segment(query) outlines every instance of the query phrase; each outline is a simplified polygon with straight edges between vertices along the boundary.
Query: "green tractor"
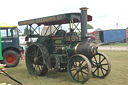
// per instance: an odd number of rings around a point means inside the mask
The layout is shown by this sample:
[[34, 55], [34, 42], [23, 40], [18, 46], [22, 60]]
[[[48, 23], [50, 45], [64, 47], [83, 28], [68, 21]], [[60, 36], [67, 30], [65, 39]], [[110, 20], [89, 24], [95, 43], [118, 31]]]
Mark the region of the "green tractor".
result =
[[4, 24], [0, 24], [0, 62], [4, 64], [6, 64], [7, 67], [14, 67], [18, 65], [20, 58], [19, 54], [20, 56], [20, 51], [19, 38], [17, 26], [13, 25], [11, 25], [3, 23]]
[[[91, 43], [88, 43], [87, 28], [87, 21], [91, 21], [92, 20], [92, 16], [91, 15], [87, 15], [87, 9], [89, 8], [81, 8], [81, 13], [70, 13], [57, 15], [53, 16], [45, 17], [34, 19], [29, 20], [21, 21], [18, 22], [19, 25], [27, 25], [30, 29], [30, 34], [26, 36], [26, 40], [28, 40], [32, 38], [37, 38], [36, 42], [31, 43], [27, 49], [26, 56], [26, 66], [28, 70], [28, 72], [32, 75], [41, 76], [45, 75], [48, 71], [53, 72], [60, 70], [64, 70], [67, 71], [70, 77], [74, 82], [81, 83], [88, 81], [92, 74], [95, 77], [102, 78], [106, 77], [110, 72], [111, 68], [111, 66], [110, 62], [108, 58], [105, 54], [101, 53], [98, 52], [98, 48], [95, 44]], [[47, 27], [47, 29], [43, 30], [41, 36], [40, 30], [37, 29], [42, 27], [42, 24]], [[33, 35], [31, 31], [33, 28], [34, 33]], [[80, 34], [82, 35], [77, 35]]]

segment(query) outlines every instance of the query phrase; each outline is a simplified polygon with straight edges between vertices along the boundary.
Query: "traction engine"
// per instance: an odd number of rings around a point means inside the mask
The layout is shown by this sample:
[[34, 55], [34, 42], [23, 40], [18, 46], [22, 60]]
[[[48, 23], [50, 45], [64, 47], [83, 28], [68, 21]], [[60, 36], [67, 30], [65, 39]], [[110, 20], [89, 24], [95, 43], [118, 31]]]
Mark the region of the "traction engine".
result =
[[[37, 38], [36, 42], [31, 43], [28, 48], [26, 54], [26, 66], [30, 74], [38, 76], [42, 76], [46, 74], [49, 70], [49, 72], [62, 71], [67, 71], [71, 79], [75, 82], [79, 83], [83, 83], [87, 81], [91, 76], [92, 75], [95, 77], [102, 78], [106, 77], [110, 72], [111, 68], [111, 66], [110, 62], [108, 58], [105, 54], [98, 52], [98, 48], [95, 44], [91, 43], [88, 43], [87, 38], [87, 21], [91, 21], [92, 20], [92, 16], [91, 15], [87, 15], [87, 12], [88, 8], [80, 8], [81, 12], [82, 13], [70, 13], [52, 16], [34, 19], [30, 20], [22, 21], [19, 22], [19, 25], [27, 25], [32, 29], [35, 31], [33, 32], [38, 34], [34, 35], [36, 34], [31, 34], [32, 32], [28, 35], [27, 34], [26, 41], [27, 39], [36, 37]], [[39, 26], [43, 25], [48, 27], [46, 29], [44, 28], [41, 35], [36, 31]], [[65, 24], [69, 24], [69, 31], [64, 31], [67, 27], [67, 25]], [[35, 22], [38, 26], [34, 29], [33, 25]], [[62, 28], [62, 25], [66, 25], [66, 28]]]

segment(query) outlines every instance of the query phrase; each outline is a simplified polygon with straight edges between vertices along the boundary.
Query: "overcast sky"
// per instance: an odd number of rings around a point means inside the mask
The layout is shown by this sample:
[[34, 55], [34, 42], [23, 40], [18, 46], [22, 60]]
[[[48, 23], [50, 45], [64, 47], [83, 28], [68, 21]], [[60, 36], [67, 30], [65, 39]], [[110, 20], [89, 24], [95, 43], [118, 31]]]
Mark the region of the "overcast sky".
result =
[[116, 25], [118, 22], [118, 29], [120, 29], [128, 27], [128, 0], [0, 0], [0, 23], [3, 23], [14, 24], [18, 25], [18, 21], [26, 20], [31, 19], [43, 17], [49, 16], [66, 13], [75, 12], [80, 12], [79, 8], [84, 7], [88, 7], [88, 14], [93, 16], [93, 21], [88, 23], [91, 24], [96, 30], [96, 28], [100, 28], [104, 30], [107, 29], [115, 29], [117, 28]]

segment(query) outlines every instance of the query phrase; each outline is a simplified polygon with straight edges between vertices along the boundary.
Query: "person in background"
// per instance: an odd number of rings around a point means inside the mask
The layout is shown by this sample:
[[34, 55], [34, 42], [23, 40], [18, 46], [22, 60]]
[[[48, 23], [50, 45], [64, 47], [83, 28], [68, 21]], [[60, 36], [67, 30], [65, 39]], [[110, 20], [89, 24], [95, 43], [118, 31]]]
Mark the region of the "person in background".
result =
[[23, 46], [24, 52], [24, 56], [25, 56], [28, 46], [32, 43], [30, 42], [26, 42], [26, 45]]
[[23, 47], [20, 47], [20, 52], [21, 60], [23, 60], [24, 55], [24, 51]]

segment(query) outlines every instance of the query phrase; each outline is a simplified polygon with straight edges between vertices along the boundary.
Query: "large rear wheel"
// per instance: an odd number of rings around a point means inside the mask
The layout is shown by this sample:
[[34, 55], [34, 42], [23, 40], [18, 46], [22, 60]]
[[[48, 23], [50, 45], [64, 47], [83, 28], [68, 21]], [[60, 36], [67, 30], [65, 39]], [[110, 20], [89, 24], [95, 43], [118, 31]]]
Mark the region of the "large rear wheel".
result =
[[41, 76], [46, 74], [48, 70], [46, 64], [45, 65], [45, 60], [43, 60], [49, 56], [49, 55], [48, 51], [46, 47], [47, 46], [45, 46], [41, 44], [36, 43], [32, 43], [28, 48], [26, 54], [26, 66], [28, 70], [29, 73], [33, 75], [40, 76]]
[[79, 83], [83, 83], [87, 81], [88, 81], [91, 76], [91, 65], [87, 57], [83, 55], [79, 54], [75, 54], [77, 55], [74, 55], [69, 59], [67, 67], [67, 70], [70, 77], [73, 81]]

